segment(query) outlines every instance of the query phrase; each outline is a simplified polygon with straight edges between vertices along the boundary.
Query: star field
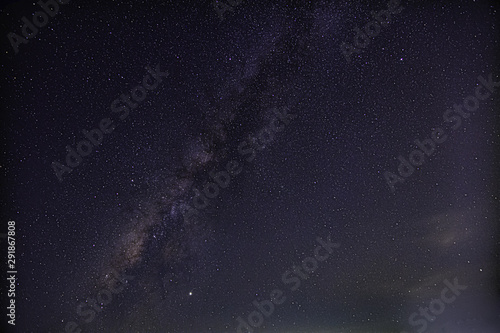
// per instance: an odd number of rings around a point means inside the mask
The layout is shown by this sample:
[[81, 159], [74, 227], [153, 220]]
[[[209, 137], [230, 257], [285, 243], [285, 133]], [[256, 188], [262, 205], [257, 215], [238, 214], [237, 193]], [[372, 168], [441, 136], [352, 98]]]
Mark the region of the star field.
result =
[[[498, 166], [500, 80], [498, 74], [498, 5], [492, 1], [256, 1], [236, 0], [206, 1], [72, 1], [58, 5], [58, 11], [27, 40], [23, 36], [23, 17], [32, 22], [34, 13], [43, 9], [36, 2], [4, 1], [1, 13], [3, 30], [1, 96], [4, 117], [2, 174], [3, 180], [2, 221], [16, 221], [16, 326], [2, 320], [6, 332], [322, 332], [497, 332], [500, 325], [499, 309]], [[474, 110], [465, 100], [470, 95], [480, 102]], [[373, 34], [367, 42], [356, 34]], [[23, 42], [10, 41], [14, 32]]]

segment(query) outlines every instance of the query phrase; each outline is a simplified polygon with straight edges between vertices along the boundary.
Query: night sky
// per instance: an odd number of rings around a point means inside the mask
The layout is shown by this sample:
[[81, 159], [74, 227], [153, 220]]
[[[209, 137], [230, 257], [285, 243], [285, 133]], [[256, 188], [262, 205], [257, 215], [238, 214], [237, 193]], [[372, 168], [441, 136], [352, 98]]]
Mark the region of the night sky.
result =
[[401, 333], [492, 333], [500, 331], [499, 134], [500, 92], [498, 2], [482, 0], [432, 1], [239, 0], [203, 1], [118, 0], [72, 1], [45, 8], [49, 13], [33, 18], [33, 13], [45, 10], [35, 1], [2, 1], [1, 21], [2, 35], [1, 87], [2, 125], [2, 253], [7, 264], [7, 221], [15, 221], [15, 326], [8, 323], [8, 281], [2, 277], [2, 331], [12, 332], [80, 332]]

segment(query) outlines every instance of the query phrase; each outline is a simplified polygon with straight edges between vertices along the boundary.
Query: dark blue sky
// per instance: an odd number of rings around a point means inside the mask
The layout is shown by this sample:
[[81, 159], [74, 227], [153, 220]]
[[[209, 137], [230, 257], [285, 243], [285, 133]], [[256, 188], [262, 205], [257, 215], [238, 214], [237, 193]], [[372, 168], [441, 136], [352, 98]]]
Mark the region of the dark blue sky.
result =
[[[3, 317], [2, 326], [17, 332], [81, 332], [236, 332], [241, 318], [253, 332], [495, 332], [499, 328], [498, 277], [498, 86], [454, 130], [442, 115], [482, 87], [479, 77], [498, 82], [498, 6], [492, 1], [403, 1], [368, 44], [347, 61], [342, 44], [356, 45], [354, 29], [374, 20], [370, 13], [388, 9], [385, 1], [233, 1], [233, 11], [225, 11], [222, 22], [212, 2], [139, 1], [74, 1], [59, 5], [59, 12], [16, 52], [7, 37], [9, 31], [22, 36], [22, 16], [30, 18], [41, 6], [26, 1], [2, 5], [3, 53], [0, 103], [4, 109], [2, 221], [16, 221], [17, 304], [15, 331]], [[109, 118], [115, 128], [59, 180], [52, 165], [68, 168], [66, 146], [77, 151], [85, 130], [99, 129], [100, 120]], [[426, 140], [437, 127], [449, 135], [407, 178], [398, 173], [399, 155], [408, 160], [417, 140]], [[432, 321], [418, 310], [442, 299], [442, 290], [455, 280], [467, 287], [456, 296]], [[252, 302], [266, 305], [277, 289], [287, 298], [267, 315]], [[142, 100], [119, 100], [144, 86], [145, 81], [157, 83]], [[392, 191], [383, 175], [386, 171], [403, 178]], [[230, 181], [219, 179], [217, 196], [206, 188], [221, 171]], [[314, 258], [318, 268], [306, 275], [302, 260]], [[318, 239], [341, 244], [337, 248], [319, 247]], [[255, 138], [264, 131], [273, 136], [266, 144]], [[214, 196], [206, 207], [195, 203], [201, 197]], [[124, 120], [112, 105], [130, 110]], [[324, 261], [317, 260], [316, 251], [329, 254]], [[103, 304], [91, 304], [98, 294]], [[168, 74], [154, 77], [153, 70]]]

